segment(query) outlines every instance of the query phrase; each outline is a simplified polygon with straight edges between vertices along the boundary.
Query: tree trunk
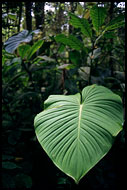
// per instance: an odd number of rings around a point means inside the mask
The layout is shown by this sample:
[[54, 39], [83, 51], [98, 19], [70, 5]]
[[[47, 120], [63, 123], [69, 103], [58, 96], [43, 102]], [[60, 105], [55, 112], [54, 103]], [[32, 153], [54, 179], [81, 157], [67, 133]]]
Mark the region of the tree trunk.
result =
[[[77, 2], [70, 2], [70, 10], [68, 10], [72, 13], [74, 13], [76, 9], [77, 5]], [[69, 34], [72, 34], [73, 30], [74, 29], [72, 25], [69, 25]]]
[[64, 13], [63, 6], [64, 6], [66, 5], [62, 5], [65, 3], [57, 2], [59, 4], [55, 4], [58, 6], [58, 11], [56, 8], [56, 17], [55, 30], [56, 34], [62, 33], [61, 32], [61, 28], [64, 23], [64, 15], [63, 11]]
[[19, 17], [18, 28], [18, 32], [20, 32], [20, 27], [22, 15], [22, 2], [20, 2], [19, 7]]
[[[112, 52], [111, 50], [110, 52], [109, 55], [110, 53], [109, 67], [111, 70], [111, 76], [113, 77], [114, 74], [113, 73], [114, 70], [113, 65]], [[110, 20], [111, 21], [113, 17], [114, 1], [113, 3], [111, 0], [109, 12]], [[110, 41], [111, 46], [113, 47], [113, 38], [111, 38]]]
[[[7, 27], [8, 39], [9, 37], [9, 30], [10, 28], [9, 24], [8, 20], [9, 21], [7, 16], [7, 23], [8, 29]], [[6, 6], [7, 14], [8, 16], [9, 9], [8, 2], [7, 4], [7, 8]]]
[[25, 2], [26, 12], [26, 26], [27, 30], [31, 31], [32, 29], [32, 17], [31, 13], [32, 5], [34, 3], [30, 2]]
[[44, 10], [45, 2], [35, 2], [35, 9], [34, 9], [36, 24], [36, 29], [40, 29], [43, 30], [44, 28]]

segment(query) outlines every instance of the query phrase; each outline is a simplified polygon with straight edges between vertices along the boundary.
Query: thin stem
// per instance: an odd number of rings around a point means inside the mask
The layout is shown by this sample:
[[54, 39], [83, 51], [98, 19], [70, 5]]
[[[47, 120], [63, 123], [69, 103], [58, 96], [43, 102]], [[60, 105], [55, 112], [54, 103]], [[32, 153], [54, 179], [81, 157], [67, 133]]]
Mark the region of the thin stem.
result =
[[93, 56], [94, 46], [94, 42], [91, 38], [92, 46], [92, 50], [90, 58], [91, 59], [90, 66], [90, 74], [88, 84], [92, 83], [91, 82], [91, 73], [93, 65]]
[[25, 63], [23, 62], [25, 61], [22, 61], [22, 65], [26, 72], [28, 73], [29, 79], [32, 83], [33, 85], [32, 75], [28, 68], [27, 68]]

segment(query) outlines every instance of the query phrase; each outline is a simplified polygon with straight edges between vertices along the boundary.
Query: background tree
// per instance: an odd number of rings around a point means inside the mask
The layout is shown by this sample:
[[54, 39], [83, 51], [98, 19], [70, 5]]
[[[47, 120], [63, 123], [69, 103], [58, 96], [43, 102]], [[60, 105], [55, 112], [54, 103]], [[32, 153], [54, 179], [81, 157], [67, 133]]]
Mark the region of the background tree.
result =
[[44, 12], [45, 2], [35, 2], [34, 15], [35, 13], [36, 27], [37, 29], [41, 29], [43, 32], [44, 24]]
[[31, 31], [32, 29], [32, 17], [31, 13], [32, 9], [32, 4], [34, 3], [30, 2], [25, 2], [26, 14], [26, 26], [27, 30]]
[[22, 5], [23, 7], [22, 2], [19, 2], [19, 16], [18, 29], [17, 31], [20, 32], [20, 28], [22, 15]]

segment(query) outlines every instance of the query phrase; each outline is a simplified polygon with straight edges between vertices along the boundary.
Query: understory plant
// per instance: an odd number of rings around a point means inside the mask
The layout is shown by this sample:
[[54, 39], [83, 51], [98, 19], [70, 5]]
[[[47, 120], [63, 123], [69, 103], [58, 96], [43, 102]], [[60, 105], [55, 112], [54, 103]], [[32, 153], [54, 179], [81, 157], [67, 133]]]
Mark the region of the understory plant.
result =
[[77, 184], [78, 184], [82, 177], [104, 157], [113, 145], [114, 140], [118, 133], [122, 130], [123, 116], [123, 110], [122, 101], [120, 97], [107, 88], [102, 86], [95, 85], [91, 85], [84, 88], [81, 93], [82, 94], [78, 93], [74, 95], [50, 95], [44, 103], [44, 110], [36, 116], [34, 122], [35, 130], [37, 138], [40, 143], [42, 147], [53, 162], [56, 166], [66, 174], [74, 179]]

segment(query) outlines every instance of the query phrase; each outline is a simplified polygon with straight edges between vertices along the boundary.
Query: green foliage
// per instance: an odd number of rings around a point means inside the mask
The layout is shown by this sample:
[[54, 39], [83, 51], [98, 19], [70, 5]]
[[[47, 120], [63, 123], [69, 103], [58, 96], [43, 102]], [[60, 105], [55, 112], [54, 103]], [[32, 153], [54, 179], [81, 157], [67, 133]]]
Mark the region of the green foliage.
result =
[[[118, 2], [112, 4], [112, 13], [108, 14], [111, 7], [111, 2], [107, 2], [99, 3], [99, 7], [103, 5], [107, 12], [104, 23], [99, 28], [99, 36], [92, 23], [92, 18], [89, 13], [93, 6], [98, 4], [97, 2], [86, 2], [81, 4], [77, 2], [66, 2], [62, 3], [58, 2], [40, 2], [39, 5], [43, 4], [47, 5], [52, 9], [45, 10], [44, 15], [45, 21], [42, 26], [41, 31], [36, 28], [38, 21], [35, 17], [35, 3], [31, 1], [32, 7], [31, 6], [32, 28], [33, 31], [28, 31], [26, 19], [28, 12], [26, 12], [26, 2], [2, 2], [2, 145], [2, 181], [1, 188], [14, 189], [22, 188], [24, 189], [29, 188], [36, 189], [43, 188], [42, 184], [49, 189], [63, 189], [75, 189], [75, 184], [72, 179], [55, 167], [44, 154], [43, 150], [38, 142], [35, 134], [33, 121], [36, 115], [44, 109], [44, 103], [50, 94], [54, 94], [69, 95], [81, 92], [83, 88], [91, 84], [100, 84], [110, 89], [115, 93], [121, 96], [124, 108], [125, 78], [125, 49], [125, 31], [124, 24], [125, 20], [124, 9], [117, 6]], [[89, 172], [78, 186], [82, 189], [90, 189], [117, 188], [122, 172], [124, 153], [123, 155], [125, 139], [123, 130], [117, 137], [112, 149], [107, 156], [103, 159]], [[39, 6], [37, 13], [40, 14], [44, 9]]]
[[16, 20], [17, 19], [16, 14], [11, 13], [7, 15], [9, 16], [8, 17], [13, 20]]
[[112, 25], [108, 24], [110, 25], [106, 27], [107, 32], [108, 30], [112, 30], [116, 29], [125, 25], [125, 22], [123, 21], [121, 22], [119, 22]]
[[69, 58], [74, 65], [76, 66], [80, 65], [81, 58], [80, 60], [81, 55], [80, 55], [79, 51], [77, 51], [73, 50], [75, 51], [70, 51], [69, 56]]
[[90, 16], [92, 20], [92, 23], [96, 31], [99, 32], [100, 27], [101, 27], [105, 20], [107, 13], [106, 9], [103, 7], [99, 7], [97, 5], [93, 6], [90, 10]]
[[115, 18], [111, 20], [108, 24], [106, 28], [106, 30], [111, 30], [116, 29], [125, 25], [125, 21], [124, 18], [125, 18], [123, 14], [118, 15], [116, 18]]
[[13, 169], [20, 168], [20, 167], [16, 165], [16, 164], [12, 162], [6, 161], [7, 162], [2, 162], [2, 168], [7, 169]]
[[56, 42], [59, 42], [65, 45], [67, 45], [73, 49], [77, 50], [77, 51], [83, 48], [83, 46], [82, 42], [73, 35], [69, 35], [69, 37], [67, 37], [63, 34], [60, 34], [55, 37]]
[[121, 98], [117, 95], [113, 93], [108, 89], [104, 87], [100, 86], [93, 85], [84, 88], [81, 95], [79, 94], [66, 96], [62, 95], [51, 95], [45, 102], [45, 110], [36, 116], [34, 121], [35, 131], [38, 139], [42, 147], [53, 161], [55, 165], [65, 173], [70, 176], [78, 183], [83, 176], [108, 152], [112, 145], [114, 141], [114, 137], [122, 130], [123, 116], [123, 111]]
[[25, 45], [20, 45], [18, 49], [19, 56], [20, 56], [23, 60], [25, 56], [26, 56], [29, 51], [31, 47], [31, 46], [27, 44]]
[[71, 13], [69, 13], [69, 15], [71, 18], [70, 23], [76, 28], [80, 28], [82, 33], [86, 36], [91, 38], [92, 36], [92, 31], [87, 19], [83, 18], [80, 18], [75, 15]]
[[78, 3], [77, 7], [77, 11], [79, 15], [83, 15], [84, 8], [83, 10], [83, 8], [80, 3], [79, 5]]
[[27, 57], [28, 61], [36, 51], [43, 45], [44, 41], [42, 40], [40, 40], [35, 43], [34, 44], [31, 48], [28, 53]]
[[105, 38], [108, 39], [116, 38], [116, 36], [114, 32], [110, 31], [108, 33], [107, 31], [104, 35]]
[[18, 34], [11, 37], [4, 43], [5, 47], [5, 50], [9, 53], [14, 53], [15, 49], [22, 43], [24, 42], [27, 43], [31, 41], [32, 40], [32, 36], [34, 33], [38, 33], [39, 31], [40, 30], [33, 31], [29, 33], [29, 31], [27, 30], [23, 30], [22, 32], [18, 33]]

